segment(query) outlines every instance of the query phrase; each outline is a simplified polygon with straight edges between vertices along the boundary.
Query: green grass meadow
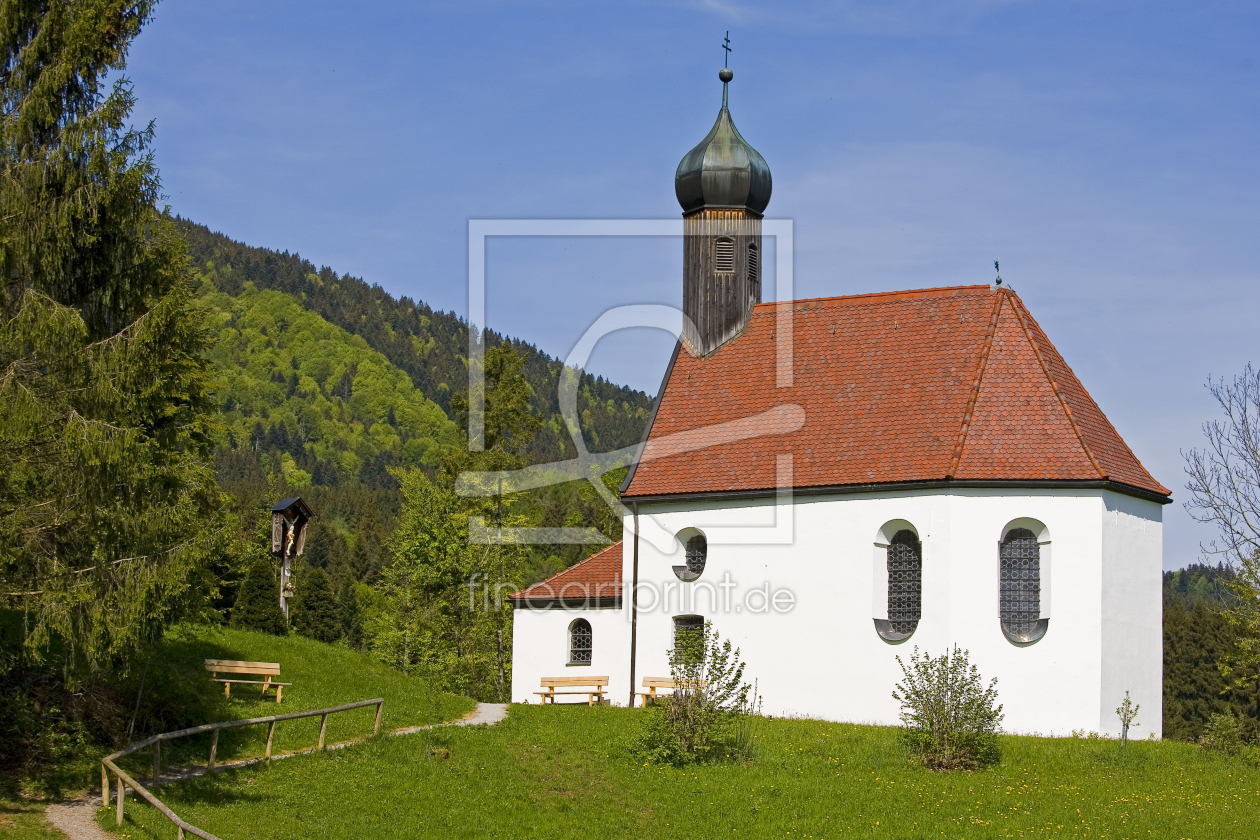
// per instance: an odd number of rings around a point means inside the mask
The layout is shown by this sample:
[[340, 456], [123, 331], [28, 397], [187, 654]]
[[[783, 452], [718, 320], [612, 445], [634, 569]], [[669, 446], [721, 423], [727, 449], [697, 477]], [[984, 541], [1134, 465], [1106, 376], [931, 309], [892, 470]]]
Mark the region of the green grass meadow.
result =
[[[212, 721], [244, 719], [330, 707], [377, 697], [385, 697], [382, 726], [386, 730], [459, 718], [475, 706], [469, 699], [434, 692], [422, 682], [344, 647], [329, 645], [298, 636], [281, 637], [223, 628], [185, 627], [168, 634], [150, 662], [146, 682], [161, 694], [145, 703], [151, 714], [149, 730], [136, 737]], [[293, 683], [283, 691], [283, 703], [276, 705], [273, 692], [262, 698], [258, 686], [233, 685], [231, 698], [223, 698], [222, 684], [214, 683], [203, 665], [206, 658], [280, 662], [281, 681]], [[221, 731], [216, 761], [261, 755], [265, 747], [266, 724]], [[319, 717], [278, 723], [273, 747], [277, 753], [312, 747], [318, 742]], [[330, 716], [327, 737], [330, 743], [371, 734], [376, 710], [371, 707]], [[163, 743], [163, 761], [165, 766], [203, 765], [208, 757], [209, 734]], [[147, 749], [124, 760], [122, 766], [144, 783], [152, 761]]]
[[[1003, 736], [1002, 764], [976, 773], [934, 773], [907, 762], [894, 729], [802, 720], [764, 720], [758, 729], [755, 760], [746, 765], [720, 764], [680, 769], [642, 765], [629, 756], [625, 745], [642, 711], [617, 708], [512, 706], [508, 720], [494, 727], [449, 728], [379, 739], [337, 751], [244, 768], [161, 788], [160, 797], [182, 817], [226, 840], [300, 838], [662, 837], [667, 838], [767, 837], [950, 838], [1060, 837], [1253, 838], [1260, 836], [1260, 772], [1235, 759], [1208, 756], [1189, 744], [1138, 741], [1123, 748], [1117, 741]], [[123, 832], [131, 837], [170, 838], [174, 829], [153, 808], [138, 802], [129, 806]]]

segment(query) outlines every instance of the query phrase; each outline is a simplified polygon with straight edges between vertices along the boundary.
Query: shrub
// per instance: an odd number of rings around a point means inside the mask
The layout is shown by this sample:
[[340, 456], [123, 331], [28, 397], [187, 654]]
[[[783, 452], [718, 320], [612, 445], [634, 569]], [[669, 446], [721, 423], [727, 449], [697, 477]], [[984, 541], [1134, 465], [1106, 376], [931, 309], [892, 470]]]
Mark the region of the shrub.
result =
[[648, 761], [680, 765], [709, 760], [730, 759], [748, 760], [752, 754], [752, 719], [760, 710], [755, 689], [743, 682], [744, 664], [740, 658], [740, 651], [724, 640], [706, 623], [702, 631], [680, 631], [669, 654], [671, 673], [676, 687], [673, 693], [659, 700], [649, 709], [632, 749]]
[[307, 570], [299, 576], [291, 609], [292, 626], [298, 634], [323, 642], [330, 643], [337, 641], [342, 635], [341, 612], [338, 599], [328, 575], [320, 567]]
[[904, 682], [897, 684], [892, 696], [901, 703], [902, 734], [912, 756], [932, 770], [970, 770], [997, 763], [1000, 759], [1000, 749], [997, 737], [1003, 717], [1002, 705], [997, 705], [996, 677], [986, 688], [976, 667], [970, 663], [968, 651], [955, 648], [936, 658], [924, 653], [920, 655], [917, 646], [908, 665], [897, 657], [904, 673]]
[[231, 626], [238, 629], [254, 630], [282, 636], [288, 633], [286, 619], [279, 605], [279, 586], [277, 573], [271, 560], [260, 558], [252, 564], [243, 582], [231, 616]]
[[1237, 755], [1245, 749], [1238, 720], [1232, 713], [1218, 714], [1211, 715], [1202, 737], [1198, 740], [1198, 745], [1209, 752], [1232, 756]]

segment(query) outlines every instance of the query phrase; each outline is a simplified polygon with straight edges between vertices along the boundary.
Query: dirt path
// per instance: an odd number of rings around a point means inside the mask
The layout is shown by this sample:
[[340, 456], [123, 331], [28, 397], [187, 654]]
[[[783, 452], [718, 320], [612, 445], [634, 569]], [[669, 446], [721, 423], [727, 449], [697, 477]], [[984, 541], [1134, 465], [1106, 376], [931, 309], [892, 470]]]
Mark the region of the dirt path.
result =
[[[115, 836], [104, 831], [96, 824], [95, 817], [100, 805], [100, 796], [90, 796], [47, 806], [45, 813], [48, 822], [64, 833], [69, 840], [116, 840]], [[474, 710], [459, 720], [436, 724], [398, 729], [385, 733], [387, 737], [401, 736], [431, 729], [448, 726], [493, 725], [507, 718], [508, 704], [478, 703]], [[160, 784], [167, 784], [205, 774], [205, 768], [162, 775]], [[217, 766], [215, 771], [257, 763], [267, 759], [256, 758], [224, 763]], [[338, 749], [365, 741], [365, 737], [327, 746], [331, 749]], [[304, 750], [273, 757], [277, 760], [309, 753], [315, 750]]]

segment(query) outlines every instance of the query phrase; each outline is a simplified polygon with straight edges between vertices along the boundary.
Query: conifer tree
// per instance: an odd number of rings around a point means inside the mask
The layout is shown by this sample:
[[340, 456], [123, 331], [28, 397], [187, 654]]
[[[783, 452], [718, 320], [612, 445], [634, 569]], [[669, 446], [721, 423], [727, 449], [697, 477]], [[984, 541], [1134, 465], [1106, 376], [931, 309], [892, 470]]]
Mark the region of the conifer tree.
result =
[[321, 568], [308, 568], [298, 579], [291, 610], [292, 626], [298, 634], [327, 643], [336, 642], [342, 636], [341, 617], [337, 595], [327, 574]]
[[268, 559], [259, 558], [251, 566], [244, 580], [231, 616], [231, 626], [238, 629], [254, 630], [275, 635], [288, 635], [288, 626], [278, 601], [279, 593], [278, 575], [274, 563]]
[[169, 217], [157, 209], [161, 189], [151, 150], [153, 131], [127, 127], [135, 96], [122, 71], [128, 47], [152, 11], [151, 0], [49, 0], [5, 3], [0, 12], [0, 385], [0, 606], [26, 614], [23, 654], [33, 661], [53, 656], [68, 676], [80, 670], [125, 664], [167, 622], [213, 593], [213, 580], [203, 572], [210, 542], [222, 532], [221, 504], [209, 456], [212, 411], [211, 378], [202, 354], [210, 339], [190, 302], [184, 241]]

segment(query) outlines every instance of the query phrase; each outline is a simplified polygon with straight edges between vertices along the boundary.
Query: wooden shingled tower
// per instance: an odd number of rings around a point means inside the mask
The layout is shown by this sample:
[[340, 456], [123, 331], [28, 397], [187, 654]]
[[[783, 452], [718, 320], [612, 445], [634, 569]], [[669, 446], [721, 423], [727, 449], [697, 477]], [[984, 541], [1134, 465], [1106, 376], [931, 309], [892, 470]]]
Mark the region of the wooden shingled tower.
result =
[[755, 305], [761, 302], [762, 215], [771, 197], [771, 173], [763, 157], [738, 133], [728, 108], [728, 85], [734, 75], [727, 67], [718, 74], [723, 83], [723, 101], [717, 120], [706, 137], [681, 160], [675, 178], [676, 195], [684, 215], [684, 341], [694, 355], [706, 357], [745, 330]]

